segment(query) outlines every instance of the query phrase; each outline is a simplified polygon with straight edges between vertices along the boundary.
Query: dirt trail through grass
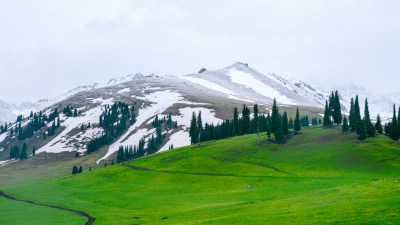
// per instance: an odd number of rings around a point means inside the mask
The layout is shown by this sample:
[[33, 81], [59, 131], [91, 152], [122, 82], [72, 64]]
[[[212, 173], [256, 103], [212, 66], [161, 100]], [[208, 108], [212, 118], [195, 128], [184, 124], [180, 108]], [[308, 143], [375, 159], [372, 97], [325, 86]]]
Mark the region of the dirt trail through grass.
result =
[[29, 203], [32, 204], [46, 207], [63, 210], [65, 211], [72, 212], [80, 216], [82, 216], [88, 218], [88, 220], [85, 224], [85, 225], [89, 225], [93, 224], [96, 220], [96, 218], [91, 216], [88, 214], [82, 211], [75, 210], [62, 207], [58, 206], [49, 205], [45, 204], [37, 203], [33, 201], [25, 200], [18, 199], [13, 196], [7, 194], [0, 190], [0, 197], [3, 197], [11, 200]]

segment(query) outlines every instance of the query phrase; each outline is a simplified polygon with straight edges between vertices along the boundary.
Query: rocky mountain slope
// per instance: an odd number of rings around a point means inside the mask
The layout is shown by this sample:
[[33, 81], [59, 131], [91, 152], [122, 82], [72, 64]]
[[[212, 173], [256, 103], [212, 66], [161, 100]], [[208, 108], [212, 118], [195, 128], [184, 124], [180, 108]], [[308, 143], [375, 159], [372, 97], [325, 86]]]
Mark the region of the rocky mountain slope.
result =
[[[23, 114], [26, 118], [19, 123], [12, 124], [8, 131], [0, 136], [0, 164], [6, 164], [10, 162], [8, 159], [10, 146], [26, 142], [30, 148], [35, 145], [37, 154], [43, 152], [52, 153], [71, 152], [75, 151], [85, 155], [87, 145], [91, 140], [104, 134], [105, 130], [99, 124], [99, 118], [107, 108], [118, 102], [126, 103], [136, 114], [136, 122], [127, 128], [123, 134], [113, 141], [104, 155], [96, 160], [97, 164], [108, 158], [117, 152], [120, 146], [135, 146], [143, 137], [147, 142], [156, 132], [156, 128], [151, 124], [155, 117], [162, 118], [171, 114], [172, 120], [177, 122], [177, 126], [172, 129], [164, 130], [165, 139], [159, 149], [160, 151], [167, 150], [170, 145], [178, 147], [190, 144], [188, 132], [192, 112], [202, 111], [203, 123], [215, 124], [232, 117], [234, 107], [241, 108], [243, 104], [252, 105], [256, 103], [260, 104], [261, 112], [268, 113], [274, 97], [282, 109], [293, 112], [294, 108], [299, 107], [303, 112], [307, 112], [316, 116], [323, 111], [325, 100], [329, 94], [318, 90], [303, 82], [292, 79], [285, 79], [274, 74], [261, 74], [244, 63], [236, 63], [223, 69], [207, 71], [203, 69], [197, 73], [180, 76], [165, 76], [136, 74], [112, 79], [108, 83], [82, 86], [55, 98], [41, 101], [12, 110], [16, 113]], [[32, 119], [28, 117], [30, 110], [37, 111], [42, 109], [44, 114], [49, 115], [54, 111], [58, 107], [61, 129], [56, 130], [55, 135], [43, 140], [43, 133], [47, 134], [52, 121], [46, 122], [46, 128], [37, 131], [30, 139], [17, 141], [17, 134], [11, 134], [10, 130], [21, 124], [22, 127], [27, 126]], [[67, 106], [71, 106], [81, 112], [75, 117], [67, 116], [60, 111]], [[343, 92], [343, 97], [347, 106], [351, 92]], [[91, 127], [81, 130], [82, 125], [86, 126], [90, 123]], [[12, 116], [6, 110], [4, 115]]]

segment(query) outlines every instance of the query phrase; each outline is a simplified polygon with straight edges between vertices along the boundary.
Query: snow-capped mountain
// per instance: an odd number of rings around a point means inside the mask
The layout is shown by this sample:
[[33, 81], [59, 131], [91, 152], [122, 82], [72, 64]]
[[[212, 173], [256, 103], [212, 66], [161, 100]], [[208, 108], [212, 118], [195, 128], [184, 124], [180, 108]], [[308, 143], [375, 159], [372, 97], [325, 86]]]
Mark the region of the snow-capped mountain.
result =
[[[156, 116], [160, 118], [172, 114], [172, 120], [177, 122], [177, 126], [173, 129], [163, 131], [166, 138], [159, 151], [167, 150], [171, 144], [178, 147], [190, 144], [188, 130], [192, 113], [201, 111], [204, 123], [215, 124], [232, 117], [234, 107], [240, 107], [244, 104], [250, 105], [259, 104], [261, 112], [268, 112], [275, 98], [282, 109], [298, 107], [302, 110], [310, 112], [316, 115], [323, 112], [323, 108], [330, 91], [321, 91], [304, 82], [293, 79], [286, 79], [274, 74], [261, 74], [244, 63], [236, 63], [223, 69], [211, 70], [202, 69], [199, 73], [177, 76], [166, 76], [134, 74], [112, 79], [105, 83], [96, 83], [92, 85], [81, 86], [57, 97], [39, 101], [35, 103], [27, 103], [18, 107], [0, 102], [0, 115], [7, 119], [19, 114], [28, 115], [31, 110], [36, 111], [42, 110], [48, 116], [56, 107], [60, 111], [67, 106], [72, 106], [82, 112], [75, 117], [68, 117], [60, 112], [61, 129], [53, 136], [43, 141], [42, 136], [47, 127], [39, 131], [27, 142], [36, 144], [38, 154], [42, 152], [57, 153], [71, 151], [85, 152], [87, 144], [94, 138], [101, 136], [105, 131], [99, 124], [99, 118], [107, 107], [119, 102], [125, 102], [136, 114], [136, 122], [127, 128], [125, 132], [112, 142], [104, 154], [95, 161], [99, 162], [114, 156], [120, 146], [136, 145], [143, 137], [147, 141], [157, 130], [152, 126], [152, 122]], [[337, 87], [341, 95], [344, 111], [346, 111], [351, 98], [358, 94], [362, 104], [365, 97], [369, 98], [371, 116], [376, 115], [376, 110], [384, 116], [384, 112], [391, 111], [393, 101], [388, 97], [370, 95], [368, 91], [353, 86], [347, 87]], [[9, 131], [0, 136], [0, 149], [8, 149], [10, 145], [16, 142], [16, 134], [12, 135]], [[2, 154], [0, 150], [0, 161], [7, 161], [7, 154]], [[90, 128], [81, 130], [81, 125], [91, 123]], [[26, 119], [20, 123], [22, 127], [26, 126], [30, 119]], [[2, 107], [9, 110], [1, 111]], [[51, 127], [51, 121], [46, 126]]]

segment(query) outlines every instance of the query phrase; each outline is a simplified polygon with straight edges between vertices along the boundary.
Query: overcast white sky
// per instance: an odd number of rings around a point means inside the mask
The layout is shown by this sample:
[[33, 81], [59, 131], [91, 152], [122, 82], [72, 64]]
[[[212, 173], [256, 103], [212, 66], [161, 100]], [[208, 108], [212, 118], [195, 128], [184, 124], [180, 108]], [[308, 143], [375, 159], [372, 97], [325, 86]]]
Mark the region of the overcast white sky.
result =
[[239, 61], [246, 62], [261, 73], [275, 73], [284, 77], [291, 77], [313, 83], [338, 83], [353, 82], [382, 93], [398, 91], [399, 84], [400, 24], [400, 1], [392, 0], [289, 1], [285, 0], [261, 1], [243, 0], [197, 1], [148, 0], [144, 1], [112, 0], [108, 1], [94, 0], [58, 1], [50, 0], [37, 1], [0, 0], [0, 99], [12, 103], [17, 103], [55, 96], [80, 85], [105, 81], [113, 77], [125, 75], [129, 73], [184, 74], [196, 72], [202, 67], [210, 69], [222, 68]]

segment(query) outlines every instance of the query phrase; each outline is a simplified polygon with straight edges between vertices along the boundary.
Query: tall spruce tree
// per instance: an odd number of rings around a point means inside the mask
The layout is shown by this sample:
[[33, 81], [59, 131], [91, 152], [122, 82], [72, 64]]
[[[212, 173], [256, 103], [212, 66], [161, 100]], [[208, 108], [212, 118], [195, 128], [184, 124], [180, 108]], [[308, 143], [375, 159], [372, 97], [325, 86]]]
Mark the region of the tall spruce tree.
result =
[[198, 134], [197, 131], [198, 131], [197, 127], [197, 123], [195, 111], [194, 113], [193, 111], [192, 116], [189, 132], [189, 135], [191, 139], [191, 144], [193, 144], [197, 143]]
[[242, 129], [243, 134], [245, 134], [249, 133], [250, 125], [250, 109], [245, 105], [243, 106], [242, 115], [242, 126], [241, 131]]
[[399, 126], [398, 121], [398, 119], [396, 117], [396, 109], [394, 104], [393, 109], [393, 117], [391, 123], [391, 128], [390, 135], [391, 139], [395, 141], [396, 142], [398, 141], [400, 134]]
[[363, 120], [361, 120], [361, 122], [359, 126], [360, 132], [358, 136], [358, 140], [362, 142], [364, 142], [367, 137], [366, 129], [365, 125], [365, 121]]
[[234, 109], [233, 125], [233, 135], [235, 136], [239, 134], [239, 119], [238, 110], [236, 106]]
[[266, 118], [266, 129], [268, 140], [271, 136], [271, 118], [269, 112]]
[[368, 103], [367, 97], [365, 100], [364, 121], [365, 123], [366, 132], [369, 137], [371, 137], [375, 136], [375, 128], [372, 123], [370, 117]]
[[273, 104], [271, 118], [271, 132], [274, 133], [275, 133], [275, 131], [278, 125], [279, 119], [279, 111], [277, 107], [276, 100], [277, 99], [274, 99]]
[[338, 125], [342, 123], [342, 119], [341, 108], [339, 96], [338, 91], [336, 91], [334, 97], [333, 115], [333, 121]]
[[201, 111], [199, 111], [197, 119], [197, 126], [198, 140], [198, 144], [200, 147], [201, 143], [201, 132], [203, 129], [202, 119], [201, 115]]
[[21, 160], [26, 159], [27, 159], [27, 145], [24, 141], [23, 146], [21, 150], [20, 157]]
[[36, 152], [36, 148], [34, 146], [32, 149], [32, 156], [35, 156]]
[[258, 106], [259, 105], [255, 104], [253, 109], [254, 115], [253, 113], [254, 120], [254, 124], [257, 134], [258, 139], [257, 144], [260, 144], [259, 126], [259, 119], [258, 110]]
[[351, 98], [350, 108], [349, 119], [349, 125], [350, 129], [354, 131], [355, 129], [356, 131], [355, 127], [354, 106], [354, 100], [355, 99]]
[[375, 124], [375, 128], [378, 133], [381, 134], [383, 133], [383, 129], [382, 127], [380, 115], [378, 114], [377, 116], [377, 120]]
[[282, 117], [282, 123], [283, 135], [286, 136], [289, 134], [289, 128], [288, 119], [286, 111], [285, 111]]
[[300, 117], [299, 113], [299, 109], [297, 107], [296, 112], [296, 116], [294, 122], [294, 131], [297, 132], [301, 130]]
[[327, 100], [326, 102], [324, 114], [323, 123], [323, 127], [331, 127], [332, 123], [331, 118], [331, 111]]
[[343, 119], [342, 131], [343, 133], [347, 133], [349, 129], [349, 125], [348, 124], [347, 119], [345, 116]]
[[361, 128], [362, 124], [364, 126], [365, 129], [365, 127], [362, 123], [361, 118], [360, 108], [359, 104], [358, 95], [357, 95], [355, 100], [354, 107], [354, 117], [355, 129], [360, 136]]
[[283, 133], [282, 122], [281, 116], [278, 113], [277, 123], [276, 125], [274, 134], [275, 142], [279, 144], [283, 144], [285, 141], [285, 137]]

